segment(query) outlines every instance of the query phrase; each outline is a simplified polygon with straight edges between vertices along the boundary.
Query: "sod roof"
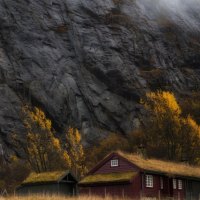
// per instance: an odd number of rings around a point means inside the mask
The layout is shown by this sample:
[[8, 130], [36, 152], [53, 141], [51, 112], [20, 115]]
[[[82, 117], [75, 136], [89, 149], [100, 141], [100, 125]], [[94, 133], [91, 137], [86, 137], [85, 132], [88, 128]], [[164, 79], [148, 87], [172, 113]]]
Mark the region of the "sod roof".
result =
[[23, 181], [22, 185], [27, 185], [32, 184], [43, 183], [58, 182], [68, 174], [69, 174], [69, 171], [56, 171], [52, 172], [36, 173], [32, 173]]
[[98, 183], [98, 184], [103, 183], [112, 183], [116, 182], [118, 183], [123, 182], [127, 182], [131, 181], [133, 177], [137, 175], [137, 173], [135, 172], [119, 172], [121, 173], [116, 172], [118, 173], [101, 174], [96, 174], [87, 176], [78, 183], [81, 185], [93, 184]]
[[141, 169], [142, 169], [145, 171], [153, 172], [158, 173], [174, 176], [188, 177], [195, 178], [200, 178], [200, 167], [194, 166], [192, 166], [188, 164], [179, 163], [175, 162], [164, 161], [155, 159], [146, 159], [134, 154], [129, 154], [121, 152], [117, 152], [119, 155], [127, 159], [127, 160], [135, 165]]

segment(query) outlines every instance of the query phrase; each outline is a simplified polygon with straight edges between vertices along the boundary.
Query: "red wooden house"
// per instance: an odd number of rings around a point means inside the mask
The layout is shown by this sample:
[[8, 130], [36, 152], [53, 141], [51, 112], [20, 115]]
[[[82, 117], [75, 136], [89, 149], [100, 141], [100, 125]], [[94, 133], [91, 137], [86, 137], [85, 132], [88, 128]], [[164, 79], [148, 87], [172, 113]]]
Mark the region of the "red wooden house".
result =
[[[194, 167], [181, 163], [176, 163], [164, 161], [153, 159], [145, 159], [140, 156], [131, 154], [127, 154], [120, 152], [116, 152], [108, 155], [88, 173], [88, 175], [79, 182], [80, 193], [88, 195], [97, 195], [104, 196], [111, 195], [109, 196], [127, 197], [137, 199], [146, 198], [144, 197], [160, 199], [167, 197], [172, 197], [175, 199], [199, 199], [200, 195], [200, 168]], [[188, 186], [194, 185], [193, 182], [196, 184], [194, 188]]]

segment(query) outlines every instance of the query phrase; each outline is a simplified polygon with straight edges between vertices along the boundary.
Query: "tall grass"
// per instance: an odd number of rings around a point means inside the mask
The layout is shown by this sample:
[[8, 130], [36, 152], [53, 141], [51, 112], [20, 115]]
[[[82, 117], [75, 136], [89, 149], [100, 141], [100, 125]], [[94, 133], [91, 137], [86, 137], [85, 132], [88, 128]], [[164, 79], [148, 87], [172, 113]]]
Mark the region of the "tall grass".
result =
[[97, 196], [85, 196], [69, 197], [64, 196], [48, 195], [31, 195], [27, 196], [16, 196], [4, 197], [0, 197], [0, 200], [121, 200], [121, 198], [111, 197], [102, 198]]

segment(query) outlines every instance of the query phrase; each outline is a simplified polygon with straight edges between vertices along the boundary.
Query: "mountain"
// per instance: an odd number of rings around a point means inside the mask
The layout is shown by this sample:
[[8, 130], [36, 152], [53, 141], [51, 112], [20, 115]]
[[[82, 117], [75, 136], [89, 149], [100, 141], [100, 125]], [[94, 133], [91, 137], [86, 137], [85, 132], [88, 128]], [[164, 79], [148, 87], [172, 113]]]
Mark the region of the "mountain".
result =
[[82, 130], [85, 141], [89, 143], [111, 131], [127, 133], [140, 125], [145, 114], [143, 107], [139, 103], [141, 98], [147, 91], [160, 89], [173, 91], [178, 95], [190, 94], [191, 91], [199, 91], [200, 83], [200, 12], [200, 3], [196, 0], [187, 1], [181, 0], [73, 0], [0, 0], [0, 133], [1, 137], [0, 143], [11, 148], [10, 138], [12, 131], [23, 135], [23, 129], [20, 119], [20, 109], [23, 103], [27, 102], [33, 105], [42, 107], [54, 124], [55, 129], [60, 133], [68, 125], [74, 125]]

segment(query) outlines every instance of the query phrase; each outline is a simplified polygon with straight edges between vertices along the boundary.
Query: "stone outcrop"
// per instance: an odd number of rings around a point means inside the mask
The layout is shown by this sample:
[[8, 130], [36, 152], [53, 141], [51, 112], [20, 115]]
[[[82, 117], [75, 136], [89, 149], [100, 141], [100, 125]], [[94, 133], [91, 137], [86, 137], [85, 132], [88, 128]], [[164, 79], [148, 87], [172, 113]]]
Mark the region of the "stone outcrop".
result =
[[144, 114], [143, 108], [139, 104], [140, 99], [147, 91], [159, 89], [171, 90], [179, 94], [189, 93], [194, 90], [198, 92], [200, 84], [200, 46], [199, 29], [200, 18], [199, 11], [200, 7], [198, 2], [194, 0], [189, 5], [185, 0], [178, 11], [174, 5], [165, 4], [166, 0], [159, 1], [135, 0], [0, 0], [0, 127], [1, 141], [10, 148], [10, 133], [15, 132], [22, 134], [22, 127], [20, 121], [19, 112], [21, 105], [25, 102], [42, 107], [50, 118], [54, 121], [54, 126], [60, 133], [66, 125], [73, 124], [82, 130], [86, 142], [91, 142], [101, 136], [106, 135], [108, 131], [113, 131], [126, 133], [139, 126]]

